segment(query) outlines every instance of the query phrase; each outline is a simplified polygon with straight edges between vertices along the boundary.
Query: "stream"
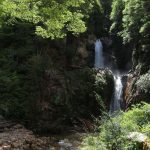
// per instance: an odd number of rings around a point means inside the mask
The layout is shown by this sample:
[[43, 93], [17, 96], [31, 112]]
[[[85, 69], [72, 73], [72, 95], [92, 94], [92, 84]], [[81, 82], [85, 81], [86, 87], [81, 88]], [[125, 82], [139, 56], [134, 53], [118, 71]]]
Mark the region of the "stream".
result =
[[56, 140], [52, 141], [50, 150], [79, 150], [79, 146], [81, 146], [81, 143], [84, 136], [85, 138], [86, 134], [87, 133], [76, 133], [72, 134], [62, 135], [60, 137], [60, 135], [52, 137]]
[[88, 134], [84, 133], [72, 132], [72, 133], [57, 135], [50, 135], [48, 134], [47, 136], [43, 135], [38, 135], [34, 133], [30, 130], [26, 129], [23, 125], [15, 123], [9, 120], [9, 121], [0, 116], [0, 150], [30, 150], [34, 149], [39, 150], [79, 150], [79, 146], [81, 145], [82, 139]]

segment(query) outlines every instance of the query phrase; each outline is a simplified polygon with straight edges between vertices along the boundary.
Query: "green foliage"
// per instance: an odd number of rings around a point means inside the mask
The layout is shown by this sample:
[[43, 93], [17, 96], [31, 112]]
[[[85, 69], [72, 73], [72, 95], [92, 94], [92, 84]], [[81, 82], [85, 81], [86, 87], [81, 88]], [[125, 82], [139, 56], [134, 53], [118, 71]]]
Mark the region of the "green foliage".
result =
[[149, 69], [148, 73], [145, 74], [141, 76], [139, 80], [138, 80], [136, 84], [137, 84], [137, 86], [141, 88], [144, 92], [149, 93], [150, 93], [150, 71]]
[[123, 38], [124, 42], [124, 43], [129, 42], [135, 42], [137, 43], [140, 39], [142, 40], [148, 38], [149, 34], [148, 33], [149, 23], [150, 17], [148, 0], [122, 0], [114, 0], [112, 6], [112, 10], [110, 18], [112, 21], [112, 25], [110, 30], [112, 31], [115, 29], [118, 34]]
[[103, 91], [105, 86], [107, 85], [106, 75], [102, 73], [98, 73], [95, 78], [96, 78], [95, 81], [96, 92], [101, 91]]
[[106, 109], [104, 103], [105, 92], [104, 91], [110, 83], [111, 77], [107, 77], [112, 75], [103, 72], [98, 75], [96, 71], [87, 67], [87, 68], [82, 69], [78, 69], [67, 71], [61, 72], [61, 74], [64, 79], [59, 79], [58, 77], [57, 81], [60, 82], [60, 86], [56, 89], [52, 97], [51, 98], [53, 99], [53, 103], [57, 106], [57, 105], [61, 105], [61, 106], [64, 110], [63, 112], [67, 114], [67, 117], [80, 116], [89, 118], [93, 115], [96, 115], [100, 113], [99, 107], [100, 108], [104, 110]]
[[96, 103], [95, 99], [94, 98], [94, 89], [95, 75], [93, 71], [89, 68], [84, 68], [86, 69], [82, 69], [71, 71], [65, 72], [65, 77], [67, 81], [66, 80], [67, 91], [67, 95], [66, 104], [68, 104], [64, 107], [68, 108], [66, 107], [70, 106], [69, 108], [70, 110], [68, 111], [73, 113], [71, 114], [80, 114], [81, 116], [85, 116], [87, 117], [91, 115], [91, 111]]
[[104, 13], [103, 6], [102, 5], [102, 1], [98, 0], [95, 0], [95, 2], [98, 7], [100, 13]]
[[120, 41], [122, 46], [122, 44], [128, 47], [130, 47], [128, 51], [132, 50], [133, 52], [132, 58], [133, 62], [134, 70], [136, 66], [142, 64], [141, 70], [141, 74], [146, 73], [146, 71], [148, 71], [150, 63], [149, 57], [147, 57], [150, 53], [149, 49], [150, 47], [150, 33], [149, 35], [150, 29], [150, 21], [149, 23], [150, 17], [150, 8], [149, 1], [147, 0], [113, 0], [112, 7], [111, 16], [110, 14], [110, 19], [112, 22], [110, 29], [110, 31], [114, 38], [114, 40]]
[[100, 126], [99, 128], [100, 132], [98, 136], [94, 136], [94, 137], [90, 135], [89, 137], [85, 138], [85, 140], [83, 143], [83, 148], [80, 149], [87, 150], [92, 150], [90, 149], [96, 150], [100, 150], [98, 149], [105, 150], [128, 150], [132, 149], [141, 150], [140, 146], [139, 148], [139, 143], [135, 140], [129, 140], [128, 137], [131, 132], [137, 132], [142, 133], [146, 135], [150, 138], [150, 130], [149, 126], [150, 122], [150, 104], [147, 104], [146, 103], [139, 105], [135, 106], [130, 110], [127, 112], [122, 112], [118, 115], [113, 118], [110, 118], [107, 116], [100, 120]]
[[126, 43], [127, 42], [128, 42], [134, 39], [135, 40], [137, 40], [139, 37], [140, 28], [142, 27], [142, 23], [141, 18], [143, 18], [145, 14], [144, 13], [144, 8], [143, 6], [144, 0], [140, 1], [142, 0], [133, 0], [135, 1], [126, 0], [125, 3], [125, 7], [123, 11], [123, 32], [122, 30], [121, 35]]
[[[76, 116], [80, 116], [91, 117], [92, 113], [97, 113], [98, 108], [100, 103], [98, 102], [101, 95], [103, 91], [103, 86], [105, 86], [106, 79], [105, 75], [95, 79], [96, 75], [95, 70], [88, 68], [73, 70], [63, 70], [57, 61], [54, 66], [54, 61], [51, 56], [44, 52], [38, 52], [32, 47], [22, 47], [20, 48], [5, 49], [0, 51], [0, 92], [2, 93], [0, 96], [0, 113], [6, 116], [15, 118], [24, 119], [37, 118], [35, 117], [40, 111], [42, 114], [42, 108], [38, 106], [39, 101], [46, 101], [53, 107], [57, 110], [58, 109], [65, 118], [70, 118]], [[99, 85], [101, 89], [101, 93], [96, 98], [95, 92], [97, 89]], [[102, 102], [103, 98], [102, 96], [101, 100]]]
[[113, 77], [112, 72], [108, 70], [103, 70], [105, 71], [101, 71], [96, 74], [95, 81], [95, 85], [94, 83], [95, 89], [95, 97], [96, 97], [98, 102], [103, 109], [100, 110], [103, 110], [101, 111], [106, 110], [106, 106], [108, 101], [107, 102], [107, 98], [108, 100], [111, 99], [111, 95], [113, 91], [113, 86], [114, 88], [113, 83], [114, 85], [113, 81]]
[[86, 31], [85, 19], [87, 18], [92, 8], [93, 1], [81, 0], [76, 1], [72, 0], [62, 0], [61, 2], [56, 0], [48, 1], [50, 0], [39, 0], [35, 1], [31, 0], [21, 0], [23, 1], [17, 0], [13, 1], [9, 0], [4, 0], [1, 7], [2, 11], [2, 13], [1, 17], [3, 21], [4, 24], [14, 25], [19, 22], [23, 22], [30, 23], [35, 26], [35, 33], [40, 36], [44, 38], [49, 38], [53, 39], [58, 38], [62, 38], [66, 35], [67, 31], [68, 31], [74, 34], [78, 34]]
[[113, 0], [112, 6], [112, 10], [110, 15], [110, 19], [112, 22], [112, 24], [110, 28], [110, 32], [113, 33], [119, 33], [117, 32], [121, 31], [122, 27], [121, 25], [122, 21], [122, 13], [124, 6], [124, 4], [122, 0]]
[[21, 119], [28, 119], [38, 111], [38, 110], [37, 106], [36, 108], [37, 100], [40, 96], [40, 91], [41, 93], [40, 87], [42, 80], [41, 80], [43, 76], [43, 72], [47, 66], [46, 66], [44, 61], [46, 60], [44, 56], [44, 60], [39, 56], [34, 56], [33, 52], [35, 52], [34, 48], [26, 47], [23, 49], [10, 49], [0, 50], [0, 94], [0, 114], [1, 112], [4, 116], [11, 117]]

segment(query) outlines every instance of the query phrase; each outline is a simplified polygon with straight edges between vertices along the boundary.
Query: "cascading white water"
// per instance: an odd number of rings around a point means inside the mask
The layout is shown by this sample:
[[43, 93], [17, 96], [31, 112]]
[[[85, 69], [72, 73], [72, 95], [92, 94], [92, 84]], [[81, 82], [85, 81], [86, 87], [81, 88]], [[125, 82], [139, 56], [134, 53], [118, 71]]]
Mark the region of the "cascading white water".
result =
[[116, 111], [121, 110], [121, 104], [120, 106], [122, 99], [122, 95], [123, 85], [121, 80], [121, 76], [119, 75], [114, 75], [114, 93], [111, 103], [110, 109], [110, 113], [112, 113]]
[[103, 52], [103, 48], [102, 43], [100, 39], [98, 39], [95, 44], [95, 63], [94, 67], [97, 68], [103, 68], [104, 67], [104, 63]]
[[[110, 110], [110, 114], [111, 114], [116, 111], [121, 110], [121, 106], [122, 96], [123, 85], [121, 79], [121, 75], [117, 74], [115, 75], [114, 73], [114, 93], [111, 101]], [[103, 50], [103, 46], [101, 41], [102, 40], [98, 39], [95, 44], [95, 63], [94, 67], [97, 69], [99, 68], [103, 68], [105, 67], [104, 62]]]

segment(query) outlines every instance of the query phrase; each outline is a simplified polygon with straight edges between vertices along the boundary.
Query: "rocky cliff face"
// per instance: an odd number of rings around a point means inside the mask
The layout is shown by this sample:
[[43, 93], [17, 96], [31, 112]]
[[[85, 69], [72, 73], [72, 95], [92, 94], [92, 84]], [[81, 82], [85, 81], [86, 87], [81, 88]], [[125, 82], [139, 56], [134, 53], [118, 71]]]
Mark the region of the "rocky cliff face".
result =
[[136, 103], [143, 101], [149, 102], [150, 101], [149, 96], [150, 98], [149, 89], [150, 82], [149, 78], [150, 62], [150, 48], [149, 41], [148, 37], [143, 38], [145, 39], [141, 39], [141, 43], [140, 41], [134, 49], [133, 48], [132, 59], [133, 64], [132, 71], [132, 76], [131, 74], [128, 78], [128, 85], [130, 84], [130, 88], [129, 86], [127, 86], [127, 95], [128, 95], [126, 100], [129, 101], [130, 101], [131, 104]]
[[[113, 91], [113, 78], [111, 70], [98, 70], [87, 68], [81, 69], [77, 68], [77, 69], [70, 70], [63, 72], [59, 71], [55, 72], [55, 75], [47, 74], [47, 80], [45, 81], [44, 90], [45, 95], [40, 100], [37, 105], [39, 112], [37, 115], [37, 119], [35, 120], [34, 125], [40, 131], [61, 132], [69, 129], [69, 126], [73, 127], [77, 126], [77, 130], [85, 128], [85, 124], [90, 130], [90, 125], [91, 115], [95, 116], [99, 116], [101, 110], [105, 109], [109, 109], [111, 99]], [[104, 105], [107, 108], [103, 108]]]
[[[77, 38], [72, 36], [62, 40], [52, 41], [41, 40], [37, 41], [35, 47], [26, 47], [26, 55], [25, 57], [20, 48], [19, 50], [13, 49], [12, 51], [8, 50], [0, 55], [0, 61], [4, 63], [1, 65], [5, 64], [2, 69], [6, 73], [5, 75], [1, 74], [1, 81], [0, 89], [3, 95], [1, 95], [2, 101], [0, 101], [0, 112], [5, 116], [25, 120], [26, 125], [39, 131], [44, 131], [59, 132], [64, 131], [69, 126], [73, 127], [78, 126], [84, 127], [86, 123], [90, 127], [90, 120], [92, 120], [92, 116], [98, 116], [102, 107], [98, 100], [99, 97], [108, 108], [109, 106], [109, 100], [111, 99], [113, 83], [111, 71], [105, 70], [97, 70], [93, 69], [94, 59], [94, 45], [96, 37], [92, 34], [85, 33]], [[12, 74], [12, 65], [13, 67], [14, 74]], [[10, 55], [12, 59], [8, 59]]]
[[139, 76], [137, 77], [132, 74], [129, 74], [127, 79], [127, 83], [125, 89], [124, 95], [124, 99], [126, 104], [126, 108], [130, 107], [132, 104], [136, 104], [142, 102], [142, 101], [149, 102], [149, 95], [150, 97], [149, 93], [145, 92], [139, 87], [138, 88], [137, 83], [140, 77]]

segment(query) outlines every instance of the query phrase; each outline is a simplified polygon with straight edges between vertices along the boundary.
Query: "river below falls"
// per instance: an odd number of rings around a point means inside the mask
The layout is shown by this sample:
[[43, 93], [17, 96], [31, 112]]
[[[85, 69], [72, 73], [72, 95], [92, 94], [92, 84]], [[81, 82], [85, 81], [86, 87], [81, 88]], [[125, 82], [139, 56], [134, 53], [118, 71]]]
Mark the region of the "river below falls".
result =
[[34, 134], [33, 131], [30, 130], [24, 127], [23, 125], [12, 122], [13, 121], [5, 120], [1, 115], [0, 117], [0, 150], [43, 150], [79, 150], [79, 148], [82, 142], [82, 139], [87, 136], [87, 133], [75, 132], [75, 131], [70, 133], [64, 134], [54, 135], [50, 134], [46, 135], [42, 135]]
[[81, 145], [83, 138], [84, 137], [88, 134], [86, 133], [70, 133], [72, 134], [58, 135], [54, 135], [50, 137], [51, 141], [50, 139], [50, 150], [79, 150], [79, 148]]

